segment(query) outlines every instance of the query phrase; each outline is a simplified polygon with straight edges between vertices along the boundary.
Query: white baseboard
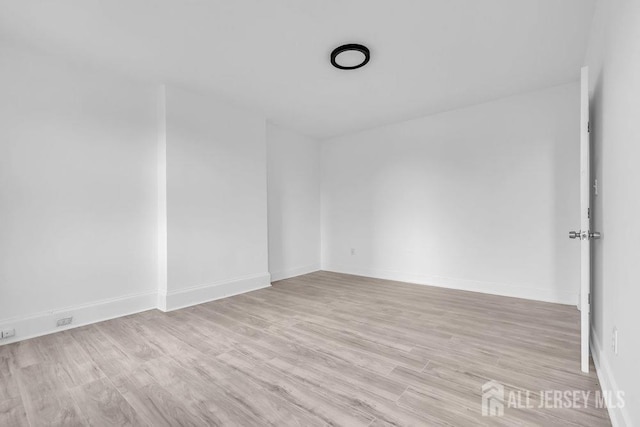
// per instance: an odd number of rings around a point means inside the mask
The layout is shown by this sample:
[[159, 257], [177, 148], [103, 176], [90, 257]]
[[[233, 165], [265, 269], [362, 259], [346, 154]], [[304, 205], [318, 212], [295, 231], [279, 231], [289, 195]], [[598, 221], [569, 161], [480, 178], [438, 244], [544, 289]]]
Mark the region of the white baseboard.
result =
[[[15, 337], [0, 341], [0, 345], [3, 345], [69, 329], [136, 313], [156, 308], [156, 291], [152, 291], [94, 302], [50, 311], [27, 316], [0, 320], [0, 329], [15, 329], [16, 333]], [[73, 316], [73, 324], [62, 327], [55, 327], [58, 318]]]
[[295, 268], [283, 270], [271, 273], [271, 281], [273, 282], [290, 278], [318, 271], [321, 269], [319, 263]]
[[163, 311], [170, 311], [207, 302], [264, 288], [270, 286], [271, 277], [269, 273], [262, 273], [262, 274], [247, 276], [243, 277], [200, 286], [191, 287], [174, 291], [170, 291], [166, 294], [158, 294], [158, 308]]
[[409, 283], [484, 293], [488, 294], [519, 298], [555, 303], [576, 305], [578, 298], [578, 293], [567, 292], [523, 286], [493, 282], [487, 282], [438, 276], [418, 275], [389, 270], [367, 269], [349, 267], [337, 265], [323, 265], [322, 270], [389, 280], [400, 281]]
[[[614, 394], [620, 390], [614, 377], [609, 363], [606, 354], [603, 349], [599, 340], [592, 330], [591, 337], [591, 352], [599, 381], [602, 390], [612, 391]], [[633, 425], [626, 406], [623, 408], [607, 408], [611, 422], [613, 427], [629, 427]], [[627, 401], [627, 405], [632, 403]]]
[[[157, 308], [165, 311], [169, 311], [214, 300], [240, 294], [270, 286], [270, 277], [267, 273], [202, 286], [194, 287], [171, 292], [167, 295], [162, 295], [155, 291], [131, 295], [74, 306], [31, 315], [0, 320], [0, 330], [15, 329], [16, 333], [14, 337], [0, 341], [0, 345], [3, 345], [82, 326]], [[56, 321], [61, 318], [73, 316], [73, 324], [62, 327], [56, 327]]]

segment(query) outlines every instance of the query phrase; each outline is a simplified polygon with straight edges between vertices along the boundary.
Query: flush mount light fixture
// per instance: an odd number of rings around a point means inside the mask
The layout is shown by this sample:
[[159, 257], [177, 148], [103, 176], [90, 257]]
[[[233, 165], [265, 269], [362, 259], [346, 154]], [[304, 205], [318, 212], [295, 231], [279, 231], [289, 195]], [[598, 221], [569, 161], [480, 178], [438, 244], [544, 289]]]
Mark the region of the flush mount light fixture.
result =
[[335, 48], [331, 54], [331, 64], [338, 69], [351, 70], [362, 67], [369, 62], [370, 56], [370, 52], [368, 48], [359, 44], [346, 44]]

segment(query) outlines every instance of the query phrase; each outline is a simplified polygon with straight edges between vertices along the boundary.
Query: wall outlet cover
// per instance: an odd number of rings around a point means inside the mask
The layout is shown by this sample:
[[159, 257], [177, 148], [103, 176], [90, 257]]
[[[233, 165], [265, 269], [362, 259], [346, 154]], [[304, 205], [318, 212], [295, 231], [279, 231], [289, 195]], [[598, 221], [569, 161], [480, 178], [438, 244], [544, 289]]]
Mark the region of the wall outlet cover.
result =
[[73, 318], [71, 315], [70, 317], [66, 317], [60, 318], [57, 320], [56, 325], [57, 327], [66, 326], [71, 324], [73, 320]]
[[15, 336], [15, 329], [9, 329], [5, 330], [2, 330], [0, 333], [0, 338], [3, 339], [7, 339]]

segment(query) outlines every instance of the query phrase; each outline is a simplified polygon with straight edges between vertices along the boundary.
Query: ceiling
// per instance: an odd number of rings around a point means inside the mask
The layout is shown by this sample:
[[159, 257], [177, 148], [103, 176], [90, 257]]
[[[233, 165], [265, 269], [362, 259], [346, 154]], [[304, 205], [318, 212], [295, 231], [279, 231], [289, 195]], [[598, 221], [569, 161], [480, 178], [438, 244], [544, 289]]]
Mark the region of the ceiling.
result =
[[[214, 93], [223, 98], [262, 111], [273, 122], [314, 137], [323, 138], [491, 100], [505, 96], [577, 80], [583, 60], [595, 0], [98, 0], [0, 0], [0, 35], [33, 46], [156, 82], [165, 82]], [[363, 68], [349, 72], [331, 67], [328, 56], [335, 46], [346, 43], [363, 43], [371, 49], [371, 61]]]

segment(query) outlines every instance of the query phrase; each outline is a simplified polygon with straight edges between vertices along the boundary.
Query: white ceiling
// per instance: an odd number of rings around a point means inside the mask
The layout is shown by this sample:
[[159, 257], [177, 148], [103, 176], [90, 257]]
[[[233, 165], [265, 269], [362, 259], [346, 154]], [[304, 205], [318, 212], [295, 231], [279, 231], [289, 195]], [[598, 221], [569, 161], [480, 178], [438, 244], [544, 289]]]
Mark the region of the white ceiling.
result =
[[[584, 55], [595, 0], [109, 0], [0, 0], [0, 34], [18, 41], [157, 82], [166, 82], [204, 90], [264, 112], [271, 121], [315, 137], [322, 138], [473, 104], [504, 96], [577, 80]], [[329, 54], [335, 46], [350, 42], [366, 44], [371, 50], [371, 63], [358, 71], [335, 70], [329, 63]]]

